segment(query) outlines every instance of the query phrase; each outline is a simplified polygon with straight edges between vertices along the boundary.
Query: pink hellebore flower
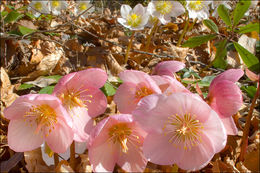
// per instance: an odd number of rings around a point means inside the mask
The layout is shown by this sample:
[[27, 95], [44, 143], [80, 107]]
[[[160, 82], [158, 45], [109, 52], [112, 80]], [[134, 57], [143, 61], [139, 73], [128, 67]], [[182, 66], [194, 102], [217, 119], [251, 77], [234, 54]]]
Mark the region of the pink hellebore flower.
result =
[[237, 86], [233, 83], [236, 82], [243, 76], [244, 72], [240, 69], [231, 69], [222, 73], [215, 78], [214, 79], [211, 84], [209, 88], [209, 92], [208, 96], [209, 104], [218, 114], [224, 124], [225, 127], [228, 135], [236, 135], [237, 133], [237, 128], [232, 117], [237, 112], [241, 106], [243, 102], [242, 99], [242, 95], [241, 91], [238, 86]]
[[203, 101], [197, 98], [198, 96], [192, 96], [186, 93], [176, 93], [169, 96], [158, 94], [151, 95], [146, 97], [139, 102], [135, 111], [133, 111], [133, 116], [141, 126], [148, 134], [144, 140], [143, 149], [144, 154], [149, 161], [156, 164], [165, 165], [171, 165], [175, 163], [182, 169], [190, 171], [198, 170], [206, 166], [211, 160], [215, 153], [220, 152], [225, 147], [227, 136], [223, 125], [220, 119], [214, 110], [213, 110]]
[[43, 94], [29, 94], [20, 97], [13, 102], [9, 107], [4, 110], [4, 116], [11, 120], [8, 127], [8, 144], [11, 149], [17, 152], [21, 152], [28, 151], [38, 148], [45, 141], [52, 150], [57, 153], [63, 153], [69, 147], [73, 140], [72, 120], [71, 118], [63, 107], [60, 101], [57, 97], [51, 95]]
[[140, 127], [137, 123], [133, 121], [132, 115], [128, 114], [118, 114], [116, 115], [110, 116], [99, 123], [92, 132], [90, 137], [89, 152], [89, 156], [90, 162], [93, 168], [94, 172], [112, 172], [114, 168], [115, 164], [117, 164], [124, 170], [128, 172], [143, 172], [146, 166], [147, 160], [144, 156], [142, 150], [143, 141], [146, 135], [146, 134]]
[[107, 101], [106, 96], [102, 93], [100, 89], [105, 83], [107, 79], [107, 74], [103, 70], [96, 68], [91, 68], [89, 69], [72, 73], [67, 75], [62, 78], [54, 88], [53, 95], [57, 96], [61, 100], [63, 105], [72, 117], [73, 119], [75, 132], [74, 136], [74, 140], [78, 142], [84, 142], [88, 139], [91, 128], [92, 128], [93, 122], [90, 117], [95, 117], [105, 112], [107, 105]]
[[158, 63], [155, 67], [152, 73], [154, 75], [167, 75], [175, 78], [174, 73], [179, 71], [184, 68], [185, 68], [185, 64], [181, 62], [177, 61], [165, 61]]
[[119, 74], [120, 79], [123, 80], [123, 84], [120, 85], [116, 92], [115, 97], [114, 95], [114, 100], [118, 107], [118, 110], [122, 113], [131, 113], [135, 108], [137, 104], [143, 97], [156, 93], [161, 93], [161, 91], [154, 80], [147, 74], [143, 72], [134, 70], [125, 70]]

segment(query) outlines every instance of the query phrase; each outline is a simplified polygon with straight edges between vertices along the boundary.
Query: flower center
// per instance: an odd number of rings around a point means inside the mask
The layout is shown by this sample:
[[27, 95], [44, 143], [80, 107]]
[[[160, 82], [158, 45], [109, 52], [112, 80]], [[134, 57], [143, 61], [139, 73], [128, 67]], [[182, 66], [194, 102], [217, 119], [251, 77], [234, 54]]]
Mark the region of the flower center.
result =
[[142, 86], [138, 88], [137, 89], [135, 93], [135, 97], [138, 101], [144, 97], [150, 95], [154, 93], [155, 92], [151, 89], [145, 86]]
[[157, 7], [155, 7], [157, 11], [164, 15], [170, 13], [171, 10], [173, 6], [172, 6], [171, 2], [167, 1], [160, 1], [155, 3], [157, 4], [155, 6]]
[[[41, 131], [46, 128], [48, 128], [48, 132], [51, 133], [52, 129], [54, 129], [57, 122], [57, 116], [55, 111], [53, 108], [46, 104], [41, 104], [43, 105], [32, 106], [29, 111], [25, 113], [24, 117], [29, 118], [29, 122], [32, 123], [33, 119], [37, 124], [37, 127], [35, 131], [36, 135], [41, 129]], [[48, 136], [48, 133], [46, 133], [46, 136]]]
[[115, 143], [113, 144], [119, 143], [121, 148], [122, 152], [127, 153], [128, 149], [127, 145], [127, 141], [128, 141], [131, 134], [132, 134], [132, 130], [128, 127], [126, 123], [120, 123], [115, 125], [110, 128], [108, 134], [109, 132], [110, 139]]
[[52, 2], [52, 7], [55, 8], [59, 7], [60, 6], [60, 2], [58, 1], [52, 1], [51, 4]]
[[42, 9], [42, 5], [41, 2], [37, 2], [34, 4], [34, 8], [39, 11], [43, 10]]
[[191, 114], [185, 114], [183, 117], [177, 114], [175, 115], [171, 115], [166, 123], [163, 129], [165, 133], [163, 134], [168, 135], [169, 135], [169, 142], [170, 142], [177, 146], [183, 146], [185, 150], [197, 145], [197, 144], [202, 142], [200, 133], [201, 134], [203, 127], [202, 123], [199, 122], [195, 117], [190, 115]]
[[80, 11], [88, 10], [87, 9], [87, 5], [84, 3], [80, 3], [79, 6]]
[[202, 1], [198, 0], [196, 1], [191, 1], [189, 4], [189, 6], [192, 10], [199, 11], [204, 7], [204, 3], [203, 5]]
[[139, 26], [142, 20], [141, 21], [141, 16], [138, 15], [133, 13], [134, 14], [129, 14], [127, 17], [127, 24], [132, 27], [136, 27]]
[[89, 89], [81, 89], [81, 88], [77, 90], [73, 88], [69, 89], [68, 88], [66, 92], [61, 94], [59, 97], [64, 105], [71, 110], [72, 108], [77, 107], [83, 107], [87, 109], [87, 103], [91, 103], [91, 101], [92, 100], [88, 99], [93, 97], [92, 95], [88, 95], [84, 94], [82, 94], [88, 90]]

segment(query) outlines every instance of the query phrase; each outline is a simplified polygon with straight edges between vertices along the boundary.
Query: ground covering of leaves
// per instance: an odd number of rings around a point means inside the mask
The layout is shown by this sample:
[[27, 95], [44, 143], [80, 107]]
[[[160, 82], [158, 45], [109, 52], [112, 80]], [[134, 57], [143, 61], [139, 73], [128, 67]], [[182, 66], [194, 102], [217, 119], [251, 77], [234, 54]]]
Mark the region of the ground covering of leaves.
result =
[[[206, 68], [216, 53], [215, 44], [211, 42], [192, 49], [175, 46], [184, 27], [183, 18], [179, 17], [168, 24], [159, 28], [153, 38], [152, 43], [148, 51], [144, 51], [145, 36], [149, 32], [148, 28], [141, 32], [136, 33], [127, 64], [124, 64], [124, 56], [131, 32], [118, 24], [116, 19], [120, 14], [119, 10], [113, 10], [104, 7], [100, 12], [89, 15], [88, 19], [72, 18], [68, 15], [57, 16], [51, 19], [46, 16], [37, 21], [24, 13], [19, 20], [9, 22], [1, 27], [1, 33], [8, 31], [19, 32], [20, 36], [1, 34], [1, 144], [0, 148], [1, 162], [1, 172], [41, 172], [54, 171], [54, 166], [47, 166], [42, 159], [40, 150], [35, 150], [30, 152], [16, 153], [7, 147], [7, 134], [8, 120], [3, 117], [3, 110], [13, 102], [19, 96], [31, 93], [50, 93], [60, 77], [68, 73], [93, 67], [97, 67], [106, 71], [109, 76], [108, 83], [102, 88], [108, 99], [108, 107], [104, 115], [100, 116], [97, 121], [108, 115], [118, 113], [112, 98], [119, 83], [117, 78], [118, 74], [125, 69], [133, 69], [150, 73], [155, 65], [159, 62], [167, 60], [177, 60], [186, 64], [186, 68], [178, 73], [179, 79], [188, 87], [195, 92], [195, 87], [197, 82], [205, 95], [212, 78], [224, 70], [210, 67]], [[253, 84], [245, 75], [239, 82], [239, 86], [242, 90], [244, 104], [237, 114], [233, 116], [239, 131], [238, 136], [229, 136], [226, 147], [220, 153], [215, 155], [211, 162], [204, 168], [197, 172], [259, 172], [259, 133], [258, 129], [259, 121], [259, 98], [254, 111], [248, 137], [249, 141], [244, 161], [239, 161], [243, 131], [247, 115], [254, 95], [249, 88]], [[169, 166], [160, 166], [148, 162], [145, 172], [185, 172], [175, 165]], [[87, 151], [77, 156], [75, 171], [83, 172], [92, 171], [88, 160]], [[23, 14], [23, 6], [30, 2], [25, 0], [17, 2], [1, 1], [1, 11], [5, 10], [10, 12], [15, 9]], [[193, 30], [186, 34], [185, 40], [196, 35], [207, 34], [211, 31], [200, 22], [196, 22]], [[227, 57], [228, 64], [227, 68], [244, 68], [236, 51], [231, 51]], [[62, 160], [56, 168], [56, 171], [72, 172], [67, 160]], [[258, 14], [252, 11], [251, 16], [255, 20], [259, 20]], [[255, 39], [259, 40], [259, 34], [250, 33]], [[114, 172], [122, 172], [120, 168], [116, 167]], [[216, 18], [211, 19], [218, 22]]]

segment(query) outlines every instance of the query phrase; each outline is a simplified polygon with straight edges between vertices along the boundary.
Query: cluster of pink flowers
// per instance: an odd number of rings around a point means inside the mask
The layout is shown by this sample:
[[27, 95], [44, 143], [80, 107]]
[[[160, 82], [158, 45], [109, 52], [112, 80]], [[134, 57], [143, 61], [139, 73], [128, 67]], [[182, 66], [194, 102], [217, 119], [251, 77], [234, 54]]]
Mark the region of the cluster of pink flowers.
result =
[[170, 165], [175, 164], [182, 169], [190, 171], [198, 170], [206, 166], [216, 153], [220, 152], [226, 146], [227, 135], [237, 135], [237, 129], [232, 117], [238, 110], [242, 104], [242, 95], [240, 90], [235, 84], [243, 74], [243, 70], [230, 69], [217, 76], [211, 83], [207, 99], [191, 92], [176, 79], [175, 73], [185, 67], [183, 63], [176, 61], [165, 61], [157, 65], [151, 75], [135, 70], [127, 70], [120, 73], [119, 77], [123, 82], [117, 90], [114, 99], [120, 113], [106, 118], [94, 126], [92, 118], [104, 113], [107, 105], [107, 99], [100, 89], [105, 83], [107, 79], [106, 73], [102, 70], [93, 68], [86, 70], [69, 74], [63, 77], [56, 86], [52, 95], [42, 94], [31, 94], [19, 97], [12, 105], [4, 110], [5, 117], [11, 120], [8, 131], [8, 143], [11, 149], [20, 152], [32, 150], [38, 147], [45, 141], [54, 152], [61, 153], [65, 152], [73, 140], [79, 142], [86, 142], [88, 149], [89, 159], [94, 172], [100, 172], [113, 171], [116, 164], [128, 172], [143, 172], [148, 161], [161, 165]]

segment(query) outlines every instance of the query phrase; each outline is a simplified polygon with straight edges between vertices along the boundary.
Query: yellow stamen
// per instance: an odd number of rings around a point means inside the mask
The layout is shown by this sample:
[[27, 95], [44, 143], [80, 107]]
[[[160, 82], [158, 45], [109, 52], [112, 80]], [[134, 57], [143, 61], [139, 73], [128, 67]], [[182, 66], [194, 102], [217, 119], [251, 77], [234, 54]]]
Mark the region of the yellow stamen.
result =
[[203, 1], [198, 0], [196, 1], [191, 1], [189, 4], [189, 6], [192, 10], [199, 11], [202, 9], [203, 9], [204, 5], [202, 2]]
[[172, 9], [173, 6], [172, 6], [171, 2], [167, 1], [159, 1], [158, 3], [157, 1], [155, 7], [157, 11], [164, 15], [170, 13]]
[[163, 127], [164, 133], [165, 135], [169, 135], [170, 136], [169, 141], [175, 145], [179, 146], [183, 146], [185, 150], [189, 149], [193, 146], [196, 146], [197, 144], [202, 142], [200, 133], [201, 134], [203, 127], [202, 123], [198, 122], [200, 121], [195, 118], [195, 116], [191, 116], [190, 114], [186, 114], [182, 116], [181, 116], [177, 114], [175, 115], [170, 115], [172, 116], [168, 117], [168, 121], [165, 124], [164, 129]]
[[142, 21], [141, 16], [138, 15], [133, 13], [134, 14], [129, 14], [127, 17], [127, 24], [132, 27], [138, 27], [141, 23]]
[[42, 9], [42, 5], [41, 2], [37, 2], [34, 4], [34, 8], [39, 11], [43, 10]]
[[87, 10], [87, 6], [85, 2], [84, 4], [83, 2], [79, 4], [79, 9], [80, 11], [84, 11]]
[[60, 6], [60, 2], [58, 1], [52, 1], [51, 4], [52, 2], [52, 7], [56, 8]]
[[136, 91], [135, 93], [135, 97], [138, 101], [144, 97], [150, 95], [154, 93], [155, 92], [151, 89], [145, 86], [141, 86], [143, 87], [139, 87]]

